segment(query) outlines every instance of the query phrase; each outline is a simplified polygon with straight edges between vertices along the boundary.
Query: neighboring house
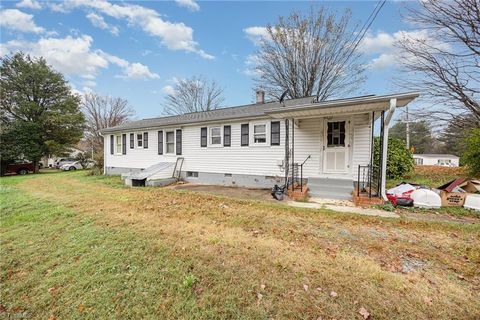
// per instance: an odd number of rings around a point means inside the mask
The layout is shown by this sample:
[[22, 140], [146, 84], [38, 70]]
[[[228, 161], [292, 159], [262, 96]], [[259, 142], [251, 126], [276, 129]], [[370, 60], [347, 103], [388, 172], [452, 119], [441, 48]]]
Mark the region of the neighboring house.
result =
[[413, 157], [416, 165], [432, 165], [443, 166], [458, 167], [459, 165], [459, 157], [454, 155], [448, 154], [414, 154]]
[[[339, 198], [349, 197], [359, 173], [359, 166], [370, 165], [372, 157], [373, 128], [376, 120], [381, 122], [383, 138], [388, 137], [388, 125], [397, 107], [403, 107], [420, 95], [415, 92], [377, 96], [373, 95], [314, 103], [313, 97], [287, 100], [283, 102], [264, 102], [264, 92], [257, 91], [257, 102], [253, 104], [174, 116], [145, 119], [102, 130], [104, 138], [104, 166], [106, 174], [121, 174], [136, 172], [155, 165], [159, 168], [166, 167], [160, 163], [174, 164], [178, 157], [184, 158], [181, 176], [188, 181], [199, 183], [251, 187], [271, 187], [275, 184], [283, 184], [285, 177], [285, 164], [301, 163], [310, 157], [303, 166], [303, 177], [307, 179], [311, 193], [316, 196], [333, 196], [342, 194]], [[386, 172], [386, 149], [384, 149], [381, 168]], [[385, 147], [389, 139], [382, 139]], [[174, 168], [170, 167], [169, 176]], [[162, 176], [156, 173], [155, 178]]]

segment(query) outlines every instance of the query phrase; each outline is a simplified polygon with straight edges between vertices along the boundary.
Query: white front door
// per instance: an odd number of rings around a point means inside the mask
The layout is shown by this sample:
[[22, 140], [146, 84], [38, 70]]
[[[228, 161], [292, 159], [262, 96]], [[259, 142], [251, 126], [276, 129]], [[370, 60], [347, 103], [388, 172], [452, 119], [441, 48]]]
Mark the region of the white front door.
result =
[[349, 143], [348, 139], [349, 135], [349, 128], [347, 120], [333, 119], [325, 119], [324, 130], [323, 152], [324, 156], [323, 160], [323, 173], [346, 173], [348, 170], [348, 161], [349, 157], [348, 152], [348, 147]]

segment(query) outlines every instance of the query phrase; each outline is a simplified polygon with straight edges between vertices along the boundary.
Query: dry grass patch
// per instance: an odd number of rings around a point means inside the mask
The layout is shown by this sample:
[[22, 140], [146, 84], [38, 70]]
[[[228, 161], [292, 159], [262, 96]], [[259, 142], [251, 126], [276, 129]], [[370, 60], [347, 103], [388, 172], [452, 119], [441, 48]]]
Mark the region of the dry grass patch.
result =
[[105, 185], [97, 179], [85, 177], [80, 173], [43, 176], [23, 182], [18, 187], [35, 197], [62, 204], [71, 210], [92, 218], [96, 224], [110, 228], [128, 229], [140, 235], [150, 243], [161, 244], [167, 248], [172, 259], [187, 261], [194, 278], [186, 280], [186, 285], [191, 287], [195, 297], [195, 305], [200, 310], [210, 310], [213, 315], [241, 318], [247, 315], [265, 318], [288, 319], [292, 318], [315, 319], [320, 315], [325, 319], [344, 319], [361, 318], [359, 311], [363, 306], [375, 319], [474, 319], [480, 316], [479, 294], [480, 236], [478, 225], [465, 226], [454, 224], [418, 222], [405, 220], [392, 220], [335, 213], [327, 211], [291, 208], [265, 203], [232, 199], [183, 191], [150, 188], [128, 189], [120, 187], [110, 178]]

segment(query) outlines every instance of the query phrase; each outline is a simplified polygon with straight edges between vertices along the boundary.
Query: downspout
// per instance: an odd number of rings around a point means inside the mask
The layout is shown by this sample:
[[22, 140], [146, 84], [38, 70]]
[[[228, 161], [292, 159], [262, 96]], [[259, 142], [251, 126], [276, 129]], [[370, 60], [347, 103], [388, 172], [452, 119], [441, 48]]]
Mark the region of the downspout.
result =
[[391, 119], [395, 111], [397, 103], [397, 98], [392, 98], [394, 99], [390, 99], [390, 106], [383, 125], [383, 141], [382, 152], [381, 175], [381, 193], [382, 197], [385, 201], [389, 201], [386, 195], [386, 173], [387, 165], [388, 143], [388, 127]]

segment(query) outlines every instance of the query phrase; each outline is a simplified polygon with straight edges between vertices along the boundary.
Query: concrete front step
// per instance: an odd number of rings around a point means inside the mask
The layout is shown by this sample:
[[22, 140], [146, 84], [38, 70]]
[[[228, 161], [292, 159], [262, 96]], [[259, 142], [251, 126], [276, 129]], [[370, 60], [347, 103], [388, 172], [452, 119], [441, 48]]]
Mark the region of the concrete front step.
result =
[[311, 197], [316, 197], [328, 199], [339, 199], [343, 200], [352, 199], [352, 191], [354, 190], [353, 181], [346, 179], [317, 178], [309, 178], [308, 181], [309, 193]]
[[327, 199], [344, 200], [352, 200], [352, 195], [343, 193], [342, 194], [338, 193], [320, 192], [313, 192], [309, 191], [309, 193], [310, 197], [315, 198]]

